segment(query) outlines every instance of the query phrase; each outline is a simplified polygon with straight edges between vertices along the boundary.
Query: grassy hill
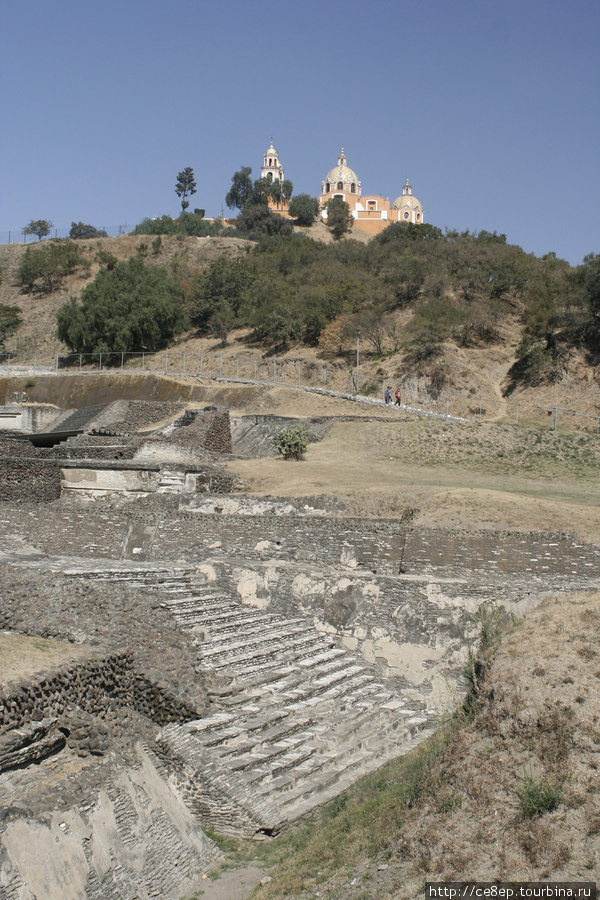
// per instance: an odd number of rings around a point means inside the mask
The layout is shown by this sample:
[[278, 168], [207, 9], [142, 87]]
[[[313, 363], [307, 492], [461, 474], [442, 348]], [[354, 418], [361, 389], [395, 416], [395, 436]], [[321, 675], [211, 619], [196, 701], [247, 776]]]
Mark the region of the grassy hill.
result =
[[432, 226], [411, 226], [413, 232], [392, 227], [376, 240], [357, 233], [335, 244], [322, 222], [309, 229], [296, 229], [293, 237], [251, 241], [233, 236], [206, 237], [133, 235], [78, 241], [79, 263], [43, 291], [39, 280], [27, 288], [20, 274], [25, 256], [44, 251], [49, 243], [0, 245], [0, 304], [20, 306], [23, 323], [5, 342], [5, 350], [16, 352], [18, 362], [52, 364], [56, 354], [69, 351], [56, 337], [56, 312], [71, 297], [78, 298], [106, 265], [141, 256], [147, 266], [164, 267], [180, 284], [189, 326], [169, 343], [172, 370], [181, 372], [185, 353], [187, 371], [199, 371], [200, 358], [223, 357], [223, 372], [239, 371], [238, 359], [270, 359], [318, 368], [328, 367], [328, 387], [352, 391], [356, 359], [356, 336], [360, 328], [360, 392], [379, 396], [384, 382], [410, 384], [435, 399], [443, 391], [484, 399], [488, 417], [512, 420], [515, 409], [507, 410], [505, 400], [571, 409], [592, 416], [599, 412], [599, 367], [595, 349], [596, 317], [590, 314], [585, 288], [586, 266], [574, 268], [550, 255], [540, 260], [494, 234], [443, 234]]

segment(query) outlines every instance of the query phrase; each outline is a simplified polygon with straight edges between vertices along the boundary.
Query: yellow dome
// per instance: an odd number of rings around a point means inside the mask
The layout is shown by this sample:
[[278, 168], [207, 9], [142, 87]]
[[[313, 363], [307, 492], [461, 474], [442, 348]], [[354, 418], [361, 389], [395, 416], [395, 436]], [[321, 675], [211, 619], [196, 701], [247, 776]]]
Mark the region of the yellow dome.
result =
[[423, 211], [422, 205], [418, 199], [412, 195], [412, 187], [407, 179], [402, 191], [402, 195], [395, 199], [392, 205], [392, 209], [409, 209]]
[[346, 159], [343, 148], [342, 148], [337, 166], [328, 172], [325, 181], [334, 185], [338, 182], [343, 182], [344, 184], [359, 183], [359, 180], [355, 172], [347, 166]]

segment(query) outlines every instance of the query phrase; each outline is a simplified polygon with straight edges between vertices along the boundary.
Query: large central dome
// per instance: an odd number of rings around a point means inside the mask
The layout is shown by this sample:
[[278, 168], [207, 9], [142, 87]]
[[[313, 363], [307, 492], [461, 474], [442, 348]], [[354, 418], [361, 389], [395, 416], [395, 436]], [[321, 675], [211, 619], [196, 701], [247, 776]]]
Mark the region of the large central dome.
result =
[[346, 156], [342, 147], [337, 166], [330, 170], [327, 175], [325, 181], [335, 185], [338, 182], [342, 182], [345, 184], [359, 183], [359, 180], [355, 172], [349, 167], [347, 165]]

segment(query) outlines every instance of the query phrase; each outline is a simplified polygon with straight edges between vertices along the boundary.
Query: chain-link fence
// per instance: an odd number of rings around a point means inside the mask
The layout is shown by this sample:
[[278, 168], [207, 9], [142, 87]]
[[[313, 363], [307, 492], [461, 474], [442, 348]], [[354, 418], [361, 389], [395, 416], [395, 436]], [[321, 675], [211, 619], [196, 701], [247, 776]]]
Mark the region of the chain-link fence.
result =
[[[233, 356], [219, 352], [206, 353], [175, 347], [156, 352], [75, 353], [48, 355], [37, 354], [21, 360], [18, 353], [0, 353], [0, 372], [31, 376], [60, 371], [67, 373], [95, 374], [101, 372], [141, 372], [179, 376], [192, 376], [260, 384], [277, 384], [330, 391], [362, 397], [382, 407], [388, 380], [339, 364], [327, 364], [291, 358], [267, 357], [250, 353]], [[581, 412], [560, 407], [555, 403], [544, 405], [443, 389], [438, 391], [416, 379], [407, 379], [400, 385], [402, 410], [410, 409], [479, 422], [492, 421], [537, 428], [587, 431], [600, 434], [600, 415], [596, 412]], [[392, 385], [392, 407], [397, 384]]]
[[[38, 243], [38, 238], [34, 235], [24, 235], [22, 228], [16, 228], [6, 231], [0, 231], [0, 244], [21, 243]], [[98, 226], [97, 231], [102, 232], [106, 232], [106, 236], [113, 237], [128, 233], [130, 226], [126, 224], [122, 225], [118, 225]], [[71, 227], [57, 228], [52, 227], [48, 235], [43, 240], [66, 238], [70, 236]]]

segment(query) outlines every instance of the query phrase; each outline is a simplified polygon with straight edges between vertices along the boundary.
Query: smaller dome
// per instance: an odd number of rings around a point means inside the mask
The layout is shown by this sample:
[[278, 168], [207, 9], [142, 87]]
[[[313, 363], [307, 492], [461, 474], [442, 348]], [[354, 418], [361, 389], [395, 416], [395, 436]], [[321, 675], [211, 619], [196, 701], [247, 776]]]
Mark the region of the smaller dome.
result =
[[345, 184], [350, 183], [360, 183], [356, 174], [346, 163], [346, 158], [342, 147], [337, 166], [328, 172], [325, 181], [334, 184], [340, 181]]
[[407, 178], [404, 187], [403, 185], [402, 195], [395, 199], [392, 205], [392, 209], [410, 209], [423, 211], [422, 205], [418, 199], [412, 195], [412, 188]]

